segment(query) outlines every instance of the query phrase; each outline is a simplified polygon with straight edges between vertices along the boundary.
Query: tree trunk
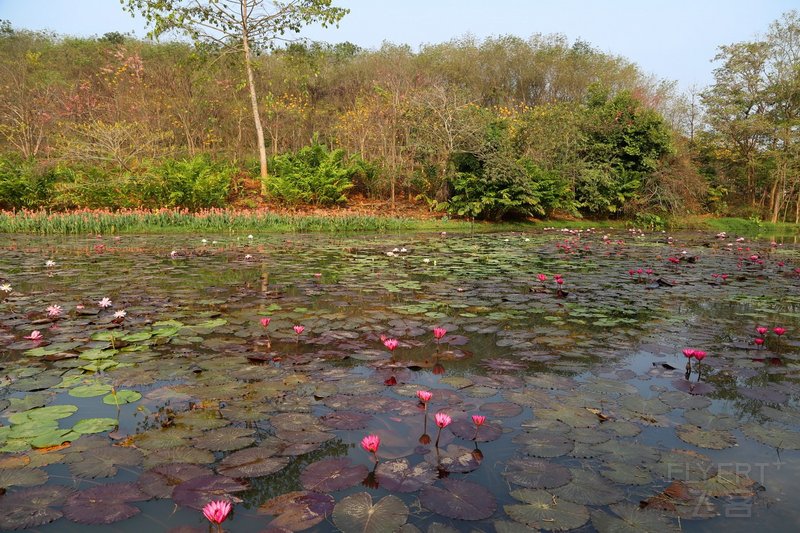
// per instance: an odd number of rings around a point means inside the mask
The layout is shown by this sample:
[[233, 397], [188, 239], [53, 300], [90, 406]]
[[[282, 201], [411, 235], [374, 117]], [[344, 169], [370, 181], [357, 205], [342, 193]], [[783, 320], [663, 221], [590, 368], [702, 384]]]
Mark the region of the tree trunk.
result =
[[253, 116], [256, 130], [260, 164], [261, 190], [263, 195], [266, 191], [266, 181], [268, 176], [267, 169], [267, 158], [264, 134], [259, 112], [256, 92], [251, 62], [251, 58], [248, 35], [247, 18], [247, 6], [245, 0], [240, 0], [242, 19], [242, 25], [243, 49], [248, 86], [252, 107]]

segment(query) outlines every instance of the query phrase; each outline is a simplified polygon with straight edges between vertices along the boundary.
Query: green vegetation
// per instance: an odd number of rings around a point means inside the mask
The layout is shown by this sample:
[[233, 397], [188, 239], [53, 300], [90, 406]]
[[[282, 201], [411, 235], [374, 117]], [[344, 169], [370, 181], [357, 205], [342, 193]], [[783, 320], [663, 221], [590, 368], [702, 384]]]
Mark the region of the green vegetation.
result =
[[[581, 41], [570, 43], [560, 36], [500, 37], [480, 41], [464, 38], [411, 51], [409, 47], [386, 44], [378, 50], [363, 50], [351, 44], [293, 44], [277, 49], [264, 36], [243, 34], [241, 28], [229, 27], [230, 49], [213, 45], [197, 34], [192, 43], [140, 41], [115, 33], [96, 39], [74, 39], [0, 26], [0, 84], [14, 88], [0, 104], [0, 208], [11, 210], [261, 208], [267, 204], [295, 208], [307, 205], [344, 207], [356, 197], [394, 209], [399, 201], [425, 201], [431, 210], [469, 219], [574, 218], [629, 220], [639, 227], [662, 229], [687, 216], [707, 214], [800, 223], [800, 150], [798, 60], [790, 44], [800, 38], [800, 17], [794, 10], [775, 22], [760, 41], [721, 46], [715, 84], [701, 93], [677, 94], [672, 83], [651, 78], [625, 59], [602, 53]], [[127, 9], [158, 10], [157, 23], [191, 32], [189, 19], [169, 15], [170, 3], [133, 0]], [[298, 27], [312, 19], [335, 21], [346, 13], [321, 0], [308, 3], [310, 20], [296, 12]], [[246, 36], [256, 53], [230, 54]]]

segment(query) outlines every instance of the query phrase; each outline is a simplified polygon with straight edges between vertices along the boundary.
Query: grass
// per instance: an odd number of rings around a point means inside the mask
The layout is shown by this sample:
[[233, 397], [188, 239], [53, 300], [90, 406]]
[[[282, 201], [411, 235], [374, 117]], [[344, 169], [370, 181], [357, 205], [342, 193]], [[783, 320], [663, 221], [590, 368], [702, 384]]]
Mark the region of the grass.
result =
[[725, 232], [732, 235], [763, 236], [790, 236], [800, 234], [800, 225], [780, 222], [776, 223], [766, 222], [758, 220], [729, 217], [689, 216], [678, 219], [670, 220], [669, 229], [677, 229]]
[[[318, 215], [277, 213], [266, 209], [249, 210], [211, 209], [193, 212], [183, 209], [137, 210], [85, 210], [53, 213], [42, 210], [0, 211], [0, 233], [22, 233], [48, 235], [189, 232], [203, 232], [219, 234], [247, 231], [251, 233], [298, 233], [321, 232], [339, 233], [370, 232], [442, 231], [455, 232], [527, 231], [549, 227], [556, 228], [585, 228], [621, 229], [632, 225], [632, 221], [612, 220], [595, 221], [587, 220], [551, 220], [509, 223], [474, 222], [445, 218], [420, 218], [338, 213]], [[668, 221], [667, 229], [678, 230], [724, 231], [732, 235], [765, 236], [775, 237], [797, 235], [800, 231], [800, 226], [786, 223], [775, 224], [738, 218], [714, 218], [706, 216], [690, 216]]]
[[520, 224], [507, 224], [471, 223], [467, 221], [447, 219], [419, 219], [398, 217], [344, 214], [324, 215], [280, 214], [266, 210], [245, 210], [211, 209], [195, 212], [173, 209], [155, 210], [83, 210], [53, 213], [45, 211], [0, 211], [0, 233], [20, 233], [52, 235], [187, 232], [206, 232], [220, 234], [234, 231], [289, 233], [324, 232], [340, 233], [363, 232], [434, 231], [452, 231], [456, 232], [509, 230], [522, 229]]

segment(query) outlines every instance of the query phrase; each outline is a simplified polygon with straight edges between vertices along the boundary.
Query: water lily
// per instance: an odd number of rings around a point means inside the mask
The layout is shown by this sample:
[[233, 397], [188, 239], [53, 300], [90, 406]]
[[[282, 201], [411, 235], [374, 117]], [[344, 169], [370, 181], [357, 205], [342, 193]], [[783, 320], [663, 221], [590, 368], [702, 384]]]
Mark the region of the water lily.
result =
[[694, 350], [693, 354], [695, 358], [698, 362], [705, 358], [707, 354], [703, 351], [699, 350]]
[[393, 352], [398, 346], [400, 342], [396, 339], [392, 338], [387, 338], [389, 339], [384, 340], [383, 343], [385, 347], [389, 350]]
[[764, 342], [765, 342], [763, 338], [759, 337], [754, 339], [754, 343], [758, 346], [763, 346]]
[[2, 283], [4, 284], [0, 284], [0, 292], [3, 292], [7, 294], [12, 292], [12, 287], [10, 283]]
[[34, 341], [41, 341], [43, 338], [43, 334], [38, 330], [33, 330], [30, 334], [30, 335], [23, 337], [26, 339]]
[[774, 326], [773, 331], [776, 335], [781, 336], [785, 334], [786, 333], [786, 329], [782, 327], [775, 327]]
[[260, 322], [263, 327], [266, 328], [269, 326], [271, 319], [270, 317], [262, 317], [261, 319], [260, 317]]
[[49, 268], [55, 267], [56, 266], [56, 262], [53, 260], [48, 260], [45, 262], [45, 266]]
[[768, 328], [767, 327], [759, 326], [755, 328], [757, 332], [758, 333], [762, 336], [763, 336], [768, 332]]
[[693, 356], [694, 358], [695, 350], [690, 348], [685, 348], [687, 349], [683, 349], [682, 353], [686, 358], [691, 359]]
[[486, 417], [482, 415], [472, 415], [472, 420], [475, 425], [475, 434], [473, 438], [473, 440], [477, 440], [479, 427], [483, 425], [486, 419]]
[[447, 426], [452, 422], [452, 418], [447, 414], [442, 412], [435, 413], [435, 420], [436, 424], [439, 428], [443, 428]]
[[218, 500], [210, 502], [204, 506], [203, 511], [204, 516], [212, 523], [216, 525], [219, 532], [221, 532], [221, 523], [226, 520], [231, 510], [231, 506], [230, 502], [222, 500]]
[[46, 310], [48, 317], [52, 318], [56, 318], [60, 316], [63, 312], [63, 308], [59, 305], [49, 305]]
[[244, 257], [244, 259], [248, 261], [253, 259], [253, 256], [250, 254], [246, 254]]
[[548, 278], [545, 274], [541, 273], [540, 272], [537, 276], [538, 280], [541, 282], [545, 282], [549, 279]]
[[435, 327], [433, 330], [434, 337], [438, 340], [439, 340], [444, 337], [447, 332], [448, 331], [444, 328], [440, 327]]
[[112, 302], [108, 297], [104, 297], [99, 301], [98, 302], [98, 306], [101, 308], [107, 308], [112, 306]]
[[124, 310], [115, 311], [113, 315], [114, 319], [123, 319], [127, 316], [127, 312]]
[[254, 236], [251, 234], [250, 234], [246, 237], [250, 240], [254, 239]]
[[418, 398], [423, 405], [425, 409], [427, 409], [427, 405], [431, 399], [432, 397], [432, 393], [428, 391], [424, 390], [417, 390], [416, 394]]
[[435, 422], [438, 428], [437, 438], [434, 446], [438, 449], [439, 442], [442, 429], [450, 424], [452, 421], [451, 417], [445, 413], [441, 412], [435, 413]]
[[377, 454], [380, 444], [380, 437], [375, 434], [371, 434], [364, 437], [361, 441], [361, 445], [364, 450], [370, 453], [372, 453], [376, 462], [378, 461]]

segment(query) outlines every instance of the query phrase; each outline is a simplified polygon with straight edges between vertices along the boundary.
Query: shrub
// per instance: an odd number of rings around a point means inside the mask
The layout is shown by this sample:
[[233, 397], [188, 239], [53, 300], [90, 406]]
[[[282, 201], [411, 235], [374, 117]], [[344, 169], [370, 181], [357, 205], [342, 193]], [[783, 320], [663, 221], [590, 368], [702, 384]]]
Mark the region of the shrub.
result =
[[270, 162], [271, 174], [266, 183], [268, 195], [289, 205], [307, 204], [322, 205], [333, 205], [347, 202], [346, 191], [353, 187], [352, 177], [359, 170], [357, 164], [349, 164], [342, 149], [329, 151], [327, 147], [314, 139], [313, 143], [294, 154], [283, 154], [272, 158]]
[[34, 161], [25, 160], [17, 156], [11, 155], [0, 156], [0, 208], [7, 209], [36, 208], [47, 204], [52, 191], [52, 185], [55, 177], [51, 169], [39, 168]]

